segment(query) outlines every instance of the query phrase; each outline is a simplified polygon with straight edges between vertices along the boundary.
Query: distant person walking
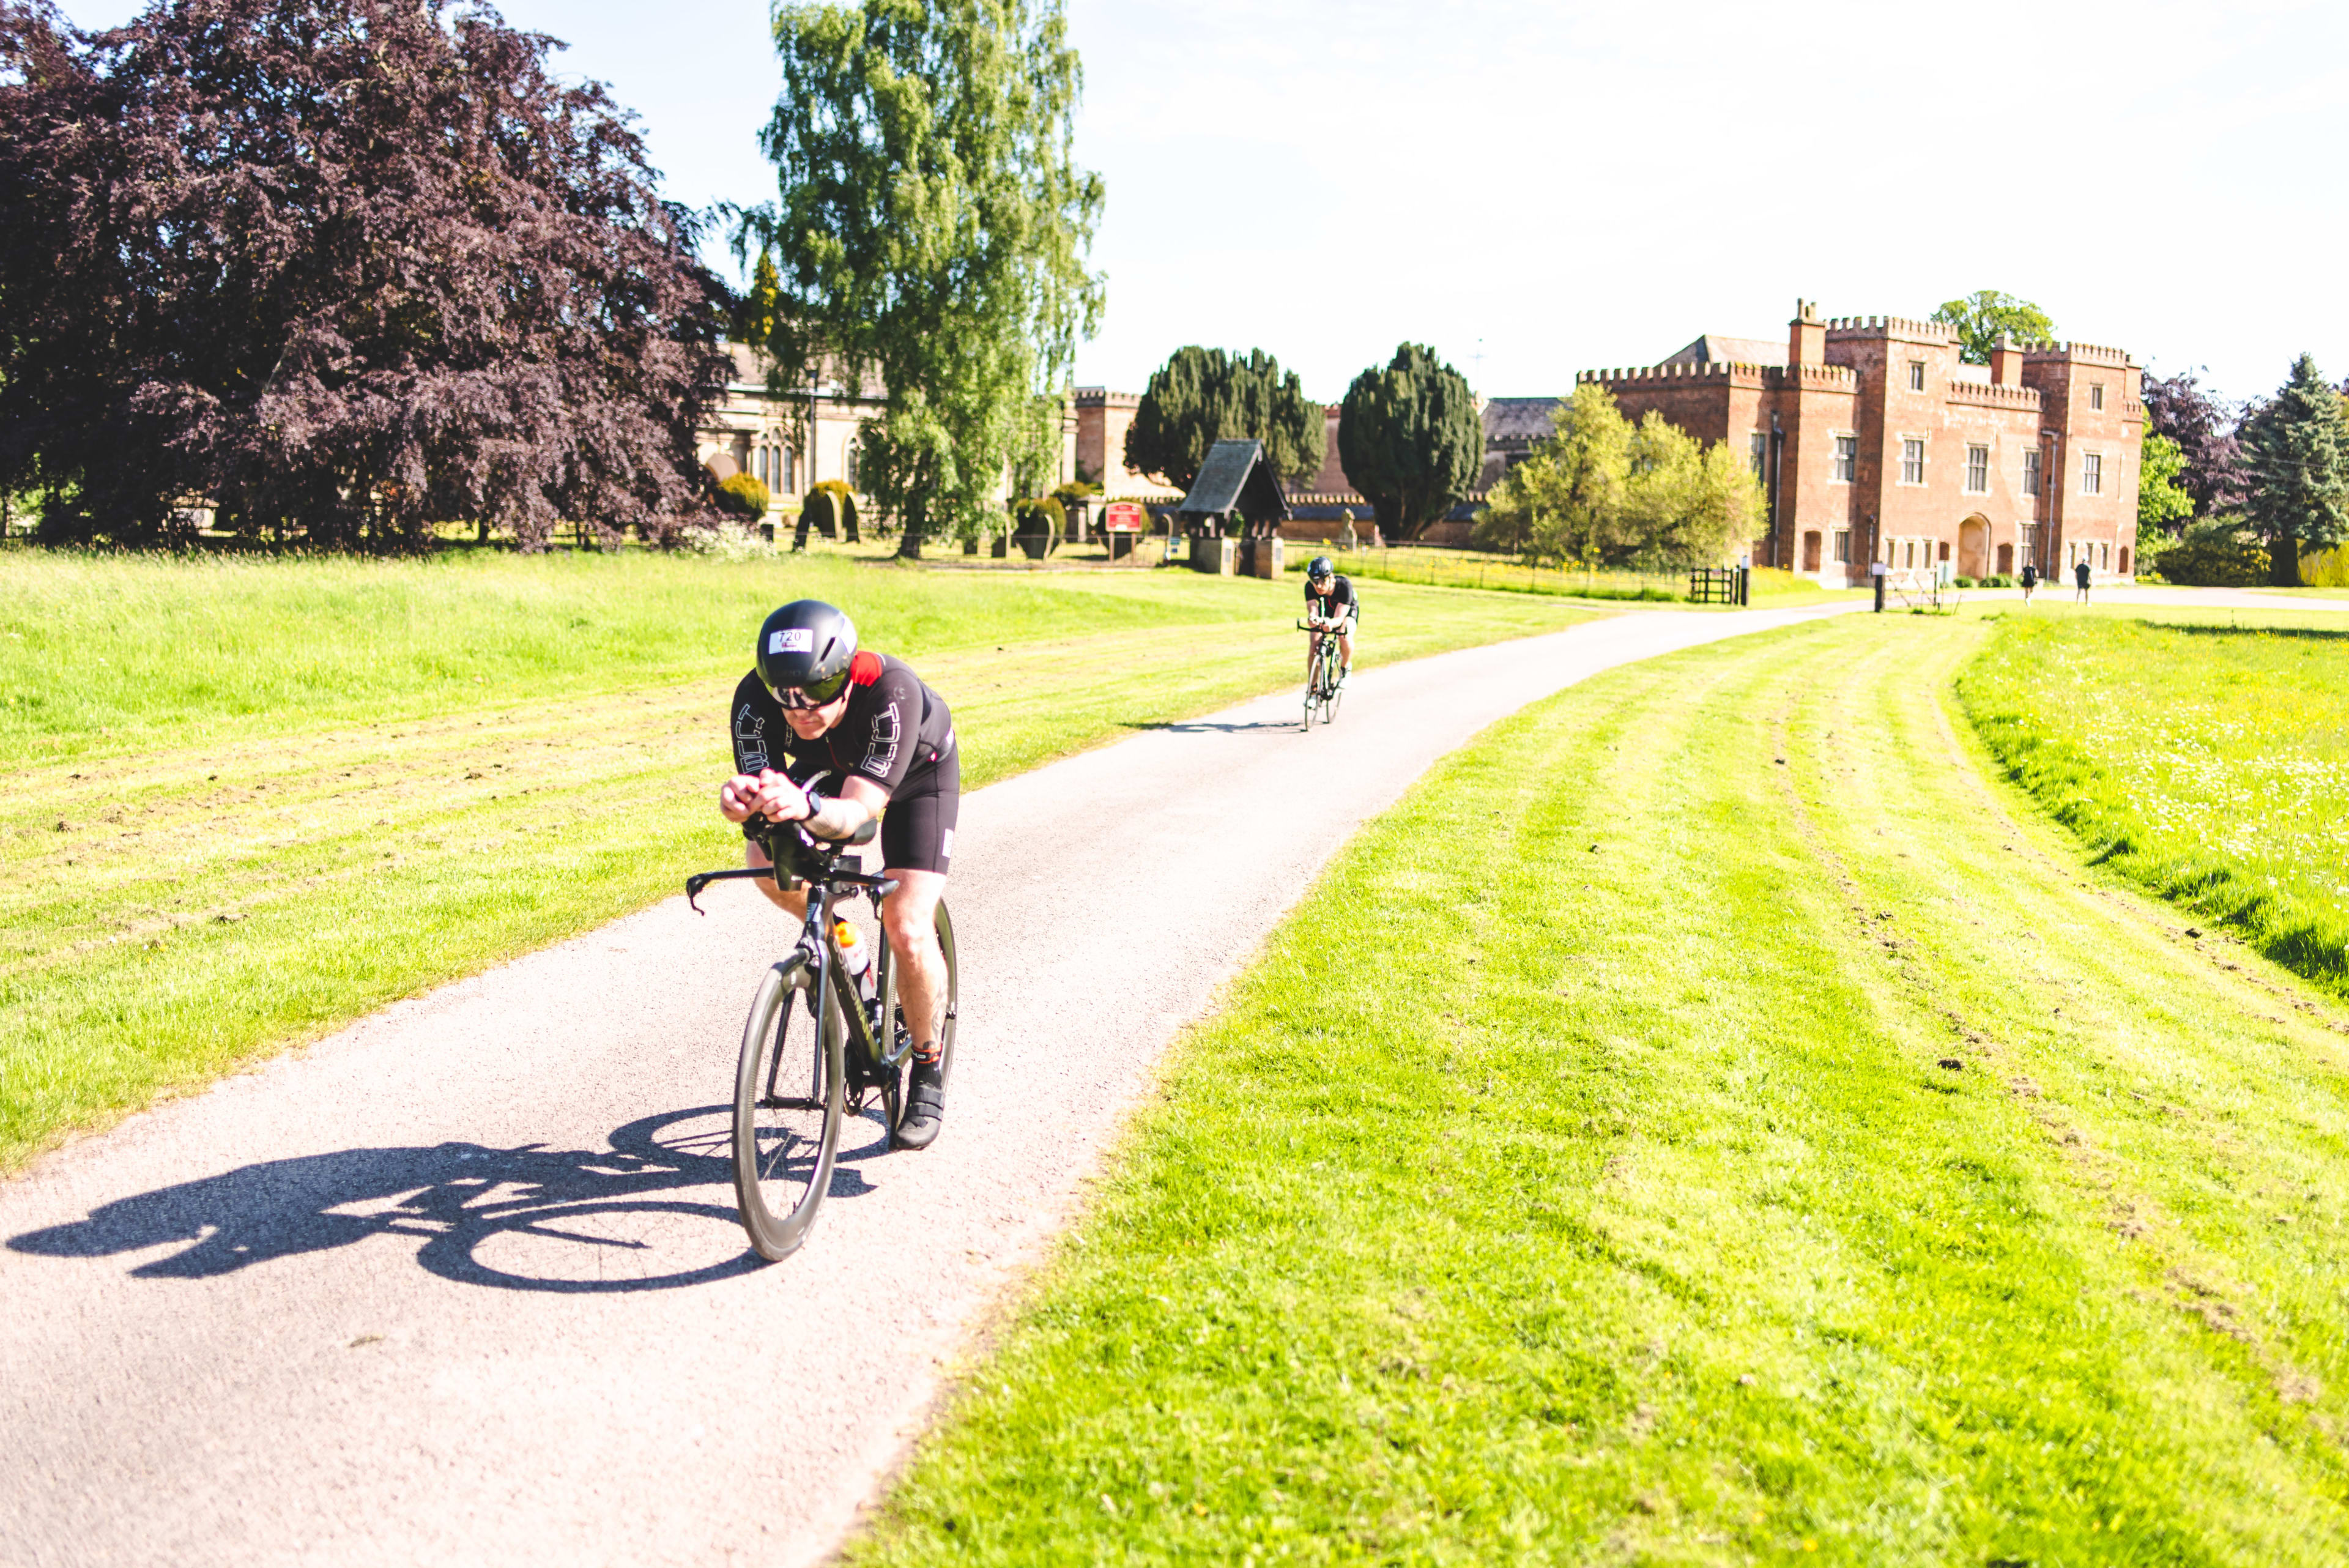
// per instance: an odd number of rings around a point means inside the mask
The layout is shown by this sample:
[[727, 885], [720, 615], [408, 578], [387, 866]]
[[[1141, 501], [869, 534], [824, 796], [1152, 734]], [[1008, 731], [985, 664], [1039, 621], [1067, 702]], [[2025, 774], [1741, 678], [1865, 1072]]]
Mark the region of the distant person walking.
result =
[[2088, 601], [2092, 573], [2090, 563], [2083, 557], [2075, 566], [2075, 602], [2085, 602]]
[[2020, 579], [2024, 602], [2028, 604], [2040, 577], [2033, 564], [2026, 560], [2021, 571]]

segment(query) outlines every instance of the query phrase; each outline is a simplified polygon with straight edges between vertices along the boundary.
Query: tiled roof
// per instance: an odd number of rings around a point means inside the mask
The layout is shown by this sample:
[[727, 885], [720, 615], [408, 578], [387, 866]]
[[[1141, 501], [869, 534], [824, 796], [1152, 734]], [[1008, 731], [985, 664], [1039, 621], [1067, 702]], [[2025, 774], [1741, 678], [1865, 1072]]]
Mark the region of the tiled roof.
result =
[[1552, 414], [1561, 400], [1556, 397], [1489, 399], [1483, 410], [1484, 433], [1487, 444], [1505, 440], [1536, 441], [1547, 439], [1555, 433]]
[[1250, 439], [1218, 439], [1210, 448], [1188, 495], [1179, 507], [1184, 515], [1226, 514], [1239, 509], [1253, 517], [1286, 517], [1289, 512], [1277, 482], [1263, 460], [1262, 442]]
[[1705, 364], [1727, 362], [1777, 366], [1786, 362], [1786, 344], [1782, 341], [1730, 337], [1708, 332], [1660, 362], [1661, 364]]

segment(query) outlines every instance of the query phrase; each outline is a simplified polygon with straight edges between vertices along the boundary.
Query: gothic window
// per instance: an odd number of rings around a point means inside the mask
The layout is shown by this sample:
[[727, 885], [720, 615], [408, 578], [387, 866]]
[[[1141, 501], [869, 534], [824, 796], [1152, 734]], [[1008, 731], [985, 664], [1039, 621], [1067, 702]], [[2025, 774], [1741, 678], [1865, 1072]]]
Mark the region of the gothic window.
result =
[[787, 493], [797, 493], [797, 488], [795, 481], [795, 452], [789, 447], [780, 448], [781, 472], [781, 490]]
[[1925, 389], [1925, 375], [1926, 368], [1924, 362], [1912, 360], [1908, 363], [1908, 380], [1909, 390], [1921, 391]]
[[1921, 439], [1911, 438], [1901, 441], [1901, 454], [1900, 483], [1909, 485], [1922, 485], [1925, 482], [1925, 441]]
[[1850, 483], [1855, 479], [1857, 443], [1856, 436], [1839, 435], [1835, 438], [1833, 462], [1833, 477], [1837, 482]]
[[1988, 489], [1989, 465], [1989, 448], [1985, 445], [1975, 444], [1968, 446], [1966, 468], [1966, 491], [1975, 493], [1986, 493]]
[[2082, 472], [2081, 490], [2084, 494], [2101, 494], [2102, 465], [2102, 457], [2100, 453], [2084, 453]]
[[2092, 384], [2090, 390], [2090, 407], [2095, 410], [2102, 410], [2105, 405], [2105, 389], [2102, 383]]
[[2023, 455], [2023, 488], [2024, 493], [2035, 496], [2039, 489], [2041, 474], [2041, 457], [2039, 449], [2033, 447], [2024, 449]]

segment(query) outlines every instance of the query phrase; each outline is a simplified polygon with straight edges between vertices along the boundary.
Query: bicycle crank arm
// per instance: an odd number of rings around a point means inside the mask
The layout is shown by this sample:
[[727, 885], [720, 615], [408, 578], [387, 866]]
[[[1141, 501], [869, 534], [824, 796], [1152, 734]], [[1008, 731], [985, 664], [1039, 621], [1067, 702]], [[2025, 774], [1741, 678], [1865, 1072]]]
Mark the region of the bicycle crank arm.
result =
[[686, 878], [685, 886], [689, 906], [698, 914], [707, 914], [697, 905], [698, 895], [712, 882], [733, 879], [771, 878], [775, 873], [771, 867], [730, 869], [694, 874]]

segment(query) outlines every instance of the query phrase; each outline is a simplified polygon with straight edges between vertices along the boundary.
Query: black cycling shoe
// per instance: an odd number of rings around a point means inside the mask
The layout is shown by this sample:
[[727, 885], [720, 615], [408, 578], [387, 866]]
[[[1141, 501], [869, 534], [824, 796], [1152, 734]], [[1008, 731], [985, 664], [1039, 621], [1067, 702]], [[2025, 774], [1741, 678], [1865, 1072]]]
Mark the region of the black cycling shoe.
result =
[[942, 1127], [944, 1067], [940, 1061], [925, 1061], [916, 1058], [908, 1073], [903, 1110], [895, 1136], [899, 1146], [915, 1149], [927, 1147], [936, 1137]]

